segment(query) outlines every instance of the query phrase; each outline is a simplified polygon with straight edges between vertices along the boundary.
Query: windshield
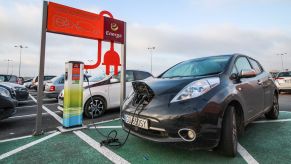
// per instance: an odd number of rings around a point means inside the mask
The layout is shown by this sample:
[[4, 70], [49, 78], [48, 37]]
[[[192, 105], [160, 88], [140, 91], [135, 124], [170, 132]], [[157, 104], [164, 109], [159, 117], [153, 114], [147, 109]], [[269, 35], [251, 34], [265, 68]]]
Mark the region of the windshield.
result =
[[171, 68], [162, 75], [161, 78], [183, 77], [194, 76], [202, 76], [206, 75], [217, 74], [223, 71], [228, 62], [231, 57], [232, 56], [217, 56], [213, 57], [210, 57], [197, 59], [186, 61], [183, 62], [178, 64]]
[[89, 82], [97, 82], [104, 79], [106, 77], [105, 74], [102, 74], [102, 75], [90, 77], [89, 80]]

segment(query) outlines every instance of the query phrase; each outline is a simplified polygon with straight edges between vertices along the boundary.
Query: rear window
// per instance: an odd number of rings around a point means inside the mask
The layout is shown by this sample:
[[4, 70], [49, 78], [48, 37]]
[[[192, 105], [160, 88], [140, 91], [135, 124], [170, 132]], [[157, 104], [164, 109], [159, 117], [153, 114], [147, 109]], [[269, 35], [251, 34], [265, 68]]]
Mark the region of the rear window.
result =
[[291, 77], [291, 72], [282, 72], [278, 74], [278, 77]]

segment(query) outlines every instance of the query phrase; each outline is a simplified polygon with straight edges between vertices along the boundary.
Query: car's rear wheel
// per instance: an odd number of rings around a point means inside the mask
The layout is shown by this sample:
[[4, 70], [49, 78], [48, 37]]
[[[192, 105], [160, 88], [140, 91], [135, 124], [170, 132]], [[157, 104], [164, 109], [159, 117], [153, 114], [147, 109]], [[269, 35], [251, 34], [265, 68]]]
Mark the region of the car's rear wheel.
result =
[[273, 103], [272, 108], [269, 112], [265, 113], [265, 117], [268, 119], [278, 119], [279, 113], [279, 109], [278, 96], [275, 94], [273, 98]]
[[221, 139], [220, 138], [219, 148], [224, 154], [228, 156], [235, 157], [237, 153], [237, 145], [238, 141], [237, 132], [237, 127], [236, 116], [235, 107], [231, 106], [229, 106], [226, 111], [225, 115], [223, 119]]
[[[106, 102], [104, 98], [100, 96], [95, 96], [93, 97], [88, 99], [86, 103], [85, 102], [84, 111], [84, 115], [89, 118], [95, 118], [101, 116], [105, 111], [107, 107]], [[93, 103], [92, 101], [93, 98]]]

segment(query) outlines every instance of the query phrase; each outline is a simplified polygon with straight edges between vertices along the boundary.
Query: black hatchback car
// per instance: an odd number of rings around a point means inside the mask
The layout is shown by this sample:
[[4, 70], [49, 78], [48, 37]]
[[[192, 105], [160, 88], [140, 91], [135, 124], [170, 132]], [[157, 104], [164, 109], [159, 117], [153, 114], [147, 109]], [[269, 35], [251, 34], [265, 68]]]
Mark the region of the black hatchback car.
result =
[[277, 119], [279, 114], [278, 95], [278, 91], [274, 83], [270, 74], [265, 71], [258, 61], [245, 55], [237, 54], [228, 55], [214, 56], [190, 60], [179, 63], [166, 71], [156, 78], [142, 81], [133, 82], [134, 91], [125, 101], [122, 108], [121, 116], [124, 129], [139, 137], [149, 140], [159, 142], [174, 143], [184, 145], [188, 145], [196, 149], [212, 149], [217, 147], [228, 156], [235, 156], [237, 153], [237, 143], [238, 135], [242, 134], [246, 125], [263, 114], [269, 119]]

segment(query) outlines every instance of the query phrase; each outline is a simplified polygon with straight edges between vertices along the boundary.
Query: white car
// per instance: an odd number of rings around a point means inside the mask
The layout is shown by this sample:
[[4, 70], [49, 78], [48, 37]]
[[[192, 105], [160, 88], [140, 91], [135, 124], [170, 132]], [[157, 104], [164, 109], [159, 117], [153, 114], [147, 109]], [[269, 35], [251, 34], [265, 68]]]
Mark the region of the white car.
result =
[[277, 77], [275, 79], [275, 83], [279, 90], [279, 92], [284, 91], [291, 91], [291, 71], [287, 71], [289, 72], [282, 72], [278, 73]]
[[[92, 114], [94, 118], [100, 116], [108, 109], [118, 107], [120, 106], [120, 71], [117, 76], [113, 75], [106, 78], [98, 82], [91, 84], [87, 85], [84, 83], [83, 103], [83, 107], [84, 115], [87, 117], [92, 118]], [[149, 73], [144, 71], [132, 70], [127, 70], [126, 73], [126, 94], [128, 95], [132, 89], [132, 81], [141, 80], [143, 80], [153, 76]], [[60, 106], [63, 106], [64, 90], [60, 93], [60, 94], [58, 98], [58, 102]], [[91, 110], [95, 108], [93, 108], [93, 104], [91, 98], [91, 96], [88, 88], [90, 88], [94, 104], [95, 107], [96, 105], [97, 110]]]

